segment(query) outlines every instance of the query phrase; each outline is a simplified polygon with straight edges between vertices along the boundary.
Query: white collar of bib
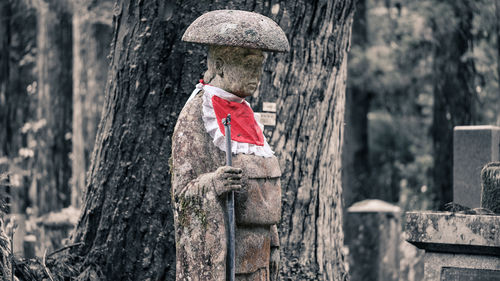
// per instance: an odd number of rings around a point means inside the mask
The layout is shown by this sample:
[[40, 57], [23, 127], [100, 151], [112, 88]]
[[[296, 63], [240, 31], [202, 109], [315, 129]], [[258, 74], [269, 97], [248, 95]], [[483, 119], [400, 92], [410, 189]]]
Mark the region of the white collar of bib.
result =
[[[217, 121], [214, 109], [212, 103], [212, 97], [215, 95], [228, 101], [243, 103], [243, 102], [250, 106], [244, 99], [217, 87], [206, 84], [198, 83], [189, 100], [193, 98], [196, 94], [202, 90], [204, 91], [202, 109], [203, 113], [202, 117], [206, 131], [212, 138], [214, 145], [223, 151], [226, 151], [226, 141], [225, 137], [220, 130]], [[275, 154], [270, 147], [264, 135], [264, 146], [259, 146], [254, 144], [244, 143], [233, 140], [231, 140], [231, 147], [233, 155], [242, 153], [247, 154], [253, 154], [257, 156], [267, 157], [271, 157]], [[260, 122], [260, 116], [254, 113], [254, 117], [258, 125], [263, 131], [264, 127]]]

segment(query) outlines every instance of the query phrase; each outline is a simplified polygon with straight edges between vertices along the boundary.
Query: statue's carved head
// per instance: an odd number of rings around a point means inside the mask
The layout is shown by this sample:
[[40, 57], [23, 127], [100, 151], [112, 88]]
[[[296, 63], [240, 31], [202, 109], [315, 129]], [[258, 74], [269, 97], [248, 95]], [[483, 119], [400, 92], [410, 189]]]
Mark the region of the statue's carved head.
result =
[[272, 19], [256, 13], [236, 10], [217, 10], [206, 13], [198, 18], [188, 27], [183, 36], [184, 41], [209, 45], [208, 69], [204, 76], [204, 81], [241, 97], [251, 96], [257, 88], [262, 71], [262, 66], [264, 58], [263, 51], [278, 52], [289, 52], [289, 44], [284, 32]]
[[211, 46], [207, 60], [207, 70], [204, 77], [206, 82], [223, 89], [229, 92], [244, 98], [253, 94], [257, 88], [261, 78], [264, 55], [262, 50], [228, 46]]

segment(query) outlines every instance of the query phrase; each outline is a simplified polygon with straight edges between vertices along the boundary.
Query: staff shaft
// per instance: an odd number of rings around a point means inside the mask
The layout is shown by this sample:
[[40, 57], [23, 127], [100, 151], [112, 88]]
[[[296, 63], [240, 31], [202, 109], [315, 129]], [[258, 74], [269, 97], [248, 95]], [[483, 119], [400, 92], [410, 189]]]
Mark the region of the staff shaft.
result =
[[[228, 218], [228, 227], [229, 225], [228, 234], [227, 257], [227, 280], [231, 281], [235, 281], [235, 222], [234, 199], [234, 191], [227, 192], [226, 206]], [[226, 142], [226, 166], [232, 166], [231, 131], [231, 117], [229, 113], [225, 119], [223, 120], [225, 132]]]

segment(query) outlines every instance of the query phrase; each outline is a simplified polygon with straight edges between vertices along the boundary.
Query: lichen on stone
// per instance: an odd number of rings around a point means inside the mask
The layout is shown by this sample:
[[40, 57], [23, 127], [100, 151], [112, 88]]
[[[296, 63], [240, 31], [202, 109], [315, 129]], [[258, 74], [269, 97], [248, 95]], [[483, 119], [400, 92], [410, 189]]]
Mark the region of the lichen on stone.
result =
[[186, 227], [190, 224], [191, 220], [191, 216], [195, 216], [201, 223], [205, 230], [207, 226], [207, 216], [205, 212], [202, 207], [202, 198], [183, 196], [185, 195], [178, 195], [175, 202], [179, 202], [178, 206], [178, 215], [179, 213], [178, 219], [180, 226]]
[[500, 162], [494, 162], [488, 164], [484, 166], [481, 172], [482, 185], [481, 200], [481, 207], [489, 210], [497, 214], [500, 214]]

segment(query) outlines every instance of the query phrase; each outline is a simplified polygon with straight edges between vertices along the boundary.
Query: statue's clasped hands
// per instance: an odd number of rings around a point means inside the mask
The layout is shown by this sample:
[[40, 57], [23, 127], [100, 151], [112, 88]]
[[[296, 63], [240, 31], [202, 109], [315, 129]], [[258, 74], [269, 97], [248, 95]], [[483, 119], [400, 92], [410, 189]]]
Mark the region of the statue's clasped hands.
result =
[[230, 191], [236, 191], [241, 190], [242, 186], [242, 169], [229, 166], [222, 166], [217, 169], [214, 173], [214, 177], [213, 179], [215, 191], [218, 196], [220, 196]]

